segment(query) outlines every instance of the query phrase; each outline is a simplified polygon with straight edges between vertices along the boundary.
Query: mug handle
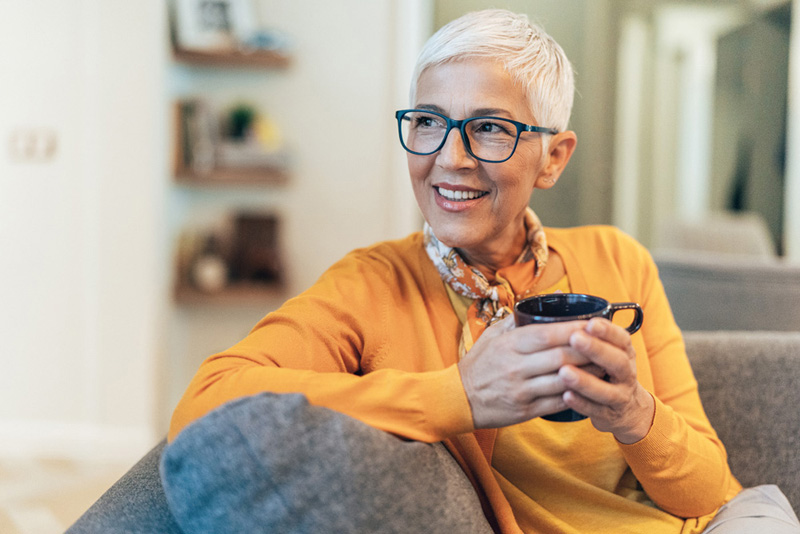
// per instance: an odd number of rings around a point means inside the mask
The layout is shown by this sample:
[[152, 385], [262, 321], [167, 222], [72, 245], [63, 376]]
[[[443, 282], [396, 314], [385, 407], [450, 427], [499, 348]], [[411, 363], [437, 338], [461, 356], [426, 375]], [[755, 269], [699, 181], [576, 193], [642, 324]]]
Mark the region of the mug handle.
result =
[[634, 321], [625, 329], [631, 334], [633, 334], [639, 330], [643, 322], [643, 312], [639, 304], [629, 302], [627, 303], [610, 303], [610, 313], [608, 319], [611, 320], [616, 312], [620, 310], [632, 309], [635, 313]]

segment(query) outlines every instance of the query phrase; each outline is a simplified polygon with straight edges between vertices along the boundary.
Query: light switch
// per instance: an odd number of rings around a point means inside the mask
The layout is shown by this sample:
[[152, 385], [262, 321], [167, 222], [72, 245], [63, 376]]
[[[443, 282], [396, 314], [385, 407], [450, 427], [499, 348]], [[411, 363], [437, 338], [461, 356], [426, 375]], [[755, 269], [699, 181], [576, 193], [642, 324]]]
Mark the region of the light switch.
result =
[[12, 161], [31, 163], [46, 163], [53, 160], [57, 151], [57, 135], [55, 131], [44, 128], [20, 128], [13, 131], [9, 138], [8, 147], [10, 157]]

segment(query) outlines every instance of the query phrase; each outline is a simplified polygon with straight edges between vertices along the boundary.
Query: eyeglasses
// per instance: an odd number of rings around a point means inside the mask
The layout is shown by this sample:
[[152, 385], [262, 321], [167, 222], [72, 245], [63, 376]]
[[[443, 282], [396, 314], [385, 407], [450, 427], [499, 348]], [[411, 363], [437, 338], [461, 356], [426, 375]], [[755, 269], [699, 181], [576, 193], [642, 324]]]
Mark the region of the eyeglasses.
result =
[[462, 120], [455, 120], [436, 112], [417, 109], [395, 111], [395, 116], [398, 122], [398, 127], [401, 144], [406, 151], [418, 155], [429, 155], [441, 150], [452, 128], [459, 130], [466, 150], [469, 155], [480, 161], [491, 163], [500, 163], [508, 160], [515, 152], [521, 133], [532, 132], [555, 134], [559, 131], [555, 129], [529, 125], [508, 119], [488, 116], [474, 117]]

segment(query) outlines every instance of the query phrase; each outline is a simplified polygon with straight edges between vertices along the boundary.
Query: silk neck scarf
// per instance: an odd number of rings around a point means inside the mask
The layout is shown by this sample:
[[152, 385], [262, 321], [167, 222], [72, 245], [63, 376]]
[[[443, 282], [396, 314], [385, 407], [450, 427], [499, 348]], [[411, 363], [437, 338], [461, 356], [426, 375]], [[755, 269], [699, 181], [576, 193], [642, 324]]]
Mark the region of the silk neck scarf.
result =
[[[463, 356], [486, 328], [512, 313], [515, 300], [515, 295], [510, 283], [501, 276], [495, 274], [495, 281], [491, 282], [478, 270], [468, 265], [456, 248], [452, 248], [440, 242], [434, 235], [431, 227], [426, 222], [423, 229], [426, 252], [438, 271], [443, 281], [456, 293], [473, 300], [468, 308], [459, 346], [459, 357]], [[534, 212], [528, 207], [524, 215], [527, 243], [515, 263], [525, 263], [534, 260], [534, 280], [539, 279], [548, 259], [548, 249], [542, 224]]]

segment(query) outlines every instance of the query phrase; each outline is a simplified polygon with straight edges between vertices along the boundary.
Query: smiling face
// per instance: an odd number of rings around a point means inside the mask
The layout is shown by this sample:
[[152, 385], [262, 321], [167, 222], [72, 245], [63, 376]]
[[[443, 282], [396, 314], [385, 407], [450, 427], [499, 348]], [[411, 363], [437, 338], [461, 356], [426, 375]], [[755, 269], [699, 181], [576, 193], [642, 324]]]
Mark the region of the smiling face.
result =
[[[534, 188], [551, 187], [566, 161], [556, 170], [550, 160], [551, 148], [543, 154], [540, 134], [524, 132], [521, 136], [514, 155], [504, 163], [487, 163], [476, 160], [466, 152], [459, 132], [452, 129], [440, 152], [425, 156], [408, 154], [408, 166], [416, 199], [424, 216], [438, 239], [449, 246], [458, 248], [471, 265], [495, 270], [514, 262], [521, 252], [526, 240], [523, 216]], [[511, 77], [500, 64], [488, 59], [468, 59], [449, 62], [428, 68], [419, 77], [413, 108], [436, 111], [454, 119], [491, 115], [537, 125], [523, 90], [512, 82]]]

